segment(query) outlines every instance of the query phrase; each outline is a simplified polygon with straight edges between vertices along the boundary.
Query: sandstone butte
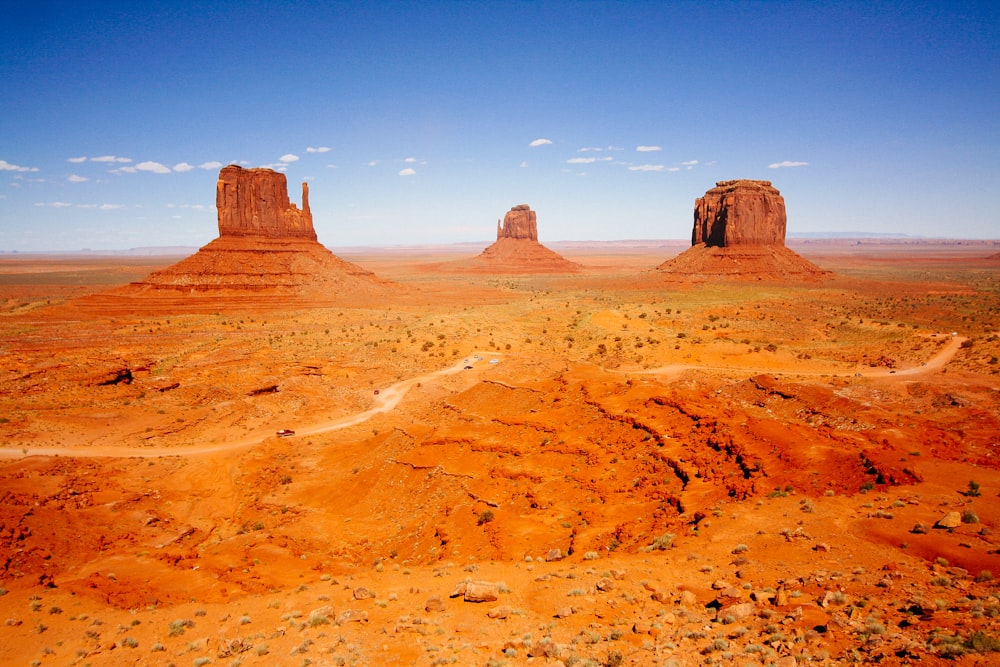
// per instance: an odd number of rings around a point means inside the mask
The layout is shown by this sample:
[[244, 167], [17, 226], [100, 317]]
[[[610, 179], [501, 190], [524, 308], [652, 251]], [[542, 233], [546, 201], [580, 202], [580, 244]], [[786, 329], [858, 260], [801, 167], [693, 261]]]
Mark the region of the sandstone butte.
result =
[[656, 268], [669, 278], [777, 280], [789, 277], [817, 279], [830, 275], [785, 246], [786, 212], [784, 199], [770, 181], [741, 179], [720, 182], [695, 201], [691, 248]]
[[497, 220], [497, 240], [475, 258], [435, 265], [434, 269], [453, 272], [511, 274], [546, 274], [577, 273], [582, 269], [581, 265], [566, 259], [538, 242], [536, 213], [526, 203], [512, 207], [506, 214], [502, 222]]
[[221, 169], [216, 190], [219, 236], [188, 258], [122, 288], [78, 300], [75, 306], [88, 310], [124, 310], [128, 312], [192, 312], [241, 307], [264, 308], [335, 304], [344, 296], [382, 295], [399, 290], [399, 285], [378, 278], [371, 272], [338, 257], [318, 242], [309, 205], [307, 183], [302, 184], [302, 210], [289, 200], [285, 175], [266, 168], [246, 169], [233, 164]]

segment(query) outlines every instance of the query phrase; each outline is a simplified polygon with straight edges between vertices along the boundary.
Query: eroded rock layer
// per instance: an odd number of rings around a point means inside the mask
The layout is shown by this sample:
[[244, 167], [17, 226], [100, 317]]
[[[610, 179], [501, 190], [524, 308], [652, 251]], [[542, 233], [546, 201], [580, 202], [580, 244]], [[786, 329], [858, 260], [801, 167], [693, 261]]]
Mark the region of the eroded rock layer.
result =
[[77, 300], [76, 306], [87, 310], [141, 312], [192, 312], [213, 311], [225, 308], [264, 308], [320, 306], [334, 304], [346, 297], [353, 299], [363, 295], [384, 296], [398, 289], [398, 285], [378, 278], [371, 272], [338, 257], [317, 241], [308, 201], [308, 186], [303, 182], [303, 209], [299, 209], [289, 201], [284, 174], [267, 169], [245, 169], [231, 164], [221, 170], [217, 188], [219, 237], [188, 258], [119, 289]]
[[537, 241], [537, 227], [536, 212], [531, 210], [528, 204], [522, 204], [513, 207], [506, 213], [502, 226], [498, 219], [497, 236], [498, 240], [502, 238], [523, 239]]
[[719, 182], [695, 202], [691, 248], [657, 267], [669, 280], [703, 280], [720, 279], [781, 281], [789, 278], [813, 280], [832, 275], [785, 247], [786, 216], [784, 199], [770, 181], [741, 179]]
[[741, 179], [719, 182], [695, 203], [692, 245], [703, 243], [710, 246], [727, 247], [742, 245], [785, 245], [786, 215], [784, 199], [770, 181]]
[[289, 201], [285, 174], [264, 168], [245, 169], [236, 165], [230, 165], [221, 169], [217, 186], [217, 201], [219, 236], [254, 236], [268, 238], [302, 238], [317, 241], [309, 206], [307, 182], [302, 184], [302, 211]]

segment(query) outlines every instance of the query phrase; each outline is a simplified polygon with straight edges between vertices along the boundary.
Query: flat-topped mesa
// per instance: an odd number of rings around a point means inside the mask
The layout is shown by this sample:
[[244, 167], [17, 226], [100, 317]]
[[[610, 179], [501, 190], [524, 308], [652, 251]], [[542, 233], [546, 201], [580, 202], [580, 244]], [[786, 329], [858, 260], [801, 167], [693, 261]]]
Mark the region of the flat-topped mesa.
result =
[[285, 174], [264, 168], [245, 169], [236, 165], [230, 165], [221, 169], [217, 186], [217, 200], [219, 237], [236, 236], [242, 237], [287, 238], [317, 240], [308, 200], [308, 184], [302, 183], [302, 211], [289, 201]]
[[746, 245], [771, 245], [784, 246], [786, 229], [786, 215], [784, 199], [770, 181], [741, 179], [717, 182], [716, 187], [707, 191], [703, 197], [696, 199], [694, 211], [694, 225], [692, 235], [692, 245], [704, 244], [708, 246], [723, 247]]
[[511, 208], [504, 217], [503, 224], [498, 220], [497, 231], [497, 239], [505, 238], [522, 239], [528, 239], [537, 242], [537, 230], [536, 213], [525, 203]]

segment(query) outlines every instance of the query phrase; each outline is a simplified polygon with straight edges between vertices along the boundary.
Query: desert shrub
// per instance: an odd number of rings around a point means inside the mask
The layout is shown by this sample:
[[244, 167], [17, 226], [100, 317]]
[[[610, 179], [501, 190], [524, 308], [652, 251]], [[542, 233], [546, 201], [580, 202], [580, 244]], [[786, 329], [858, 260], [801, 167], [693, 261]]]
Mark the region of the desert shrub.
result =
[[977, 514], [970, 510], [966, 510], [962, 515], [961, 519], [963, 523], [974, 524], [979, 523], [979, 518]]
[[135, 648], [138, 646], [138, 642], [135, 638], [131, 637], [126, 637], [121, 641], [122, 645], [131, 648]]
[[655, 550], [666, 550], [672, 548], [672, 542], [675, 536], [670, 533], [665, 533], [665, 534], [654, 539], [651, 547]]
[[993, 579], [993, 573], [989, 570], [983, 570], [975, 577], [975, 581], [980, 583], [992, 581]]
[[971, 497], [977, 497], [981, 495], [980, 486], [977, 482], [973, 481], [969, 481], [967, 489], [965, 492], [965, 495]]
[[178, 636], [184, 634], [186, 629], [194, 626], [194, 622], [189, 619], [178, 619], [171, 622], [169, 628], [169, 636]]
[[477, 524], [481, 526], [494, 520], [494, 514], [492, 510], [488, 509], [483, 511], [478, 515], [478, 519]]
[[733, 554], [740, 554], [746, 552], [748, 549], [747, 545], [741, 543], [736, 546], [732, 551]]

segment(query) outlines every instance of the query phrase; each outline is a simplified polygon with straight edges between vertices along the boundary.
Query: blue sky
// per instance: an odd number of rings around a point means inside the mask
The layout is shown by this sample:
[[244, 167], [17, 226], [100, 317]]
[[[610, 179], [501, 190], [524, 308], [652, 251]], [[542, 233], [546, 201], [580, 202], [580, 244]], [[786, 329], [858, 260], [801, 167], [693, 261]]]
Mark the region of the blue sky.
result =
[[218, 234], [214, 201], [218, 169], [229, 162], [285, 170], [293, 202], [306, 179], [319, 240], [329, 246], [420, 244], [494, 240], [496, 220], [515, 204], [528, 203], [538, 212], [539, 240], [689, 239], [694, 200], [721, 179], [770, 179], [786, 198], [790, 232], [871, 232], [1000, 239], [1000, 5], [994, 2], [568, 2], [318, 3], [296, 2], [41, 2], [6, 7], [0, 27], [0, 251], [104, 249], [207, 243]]

